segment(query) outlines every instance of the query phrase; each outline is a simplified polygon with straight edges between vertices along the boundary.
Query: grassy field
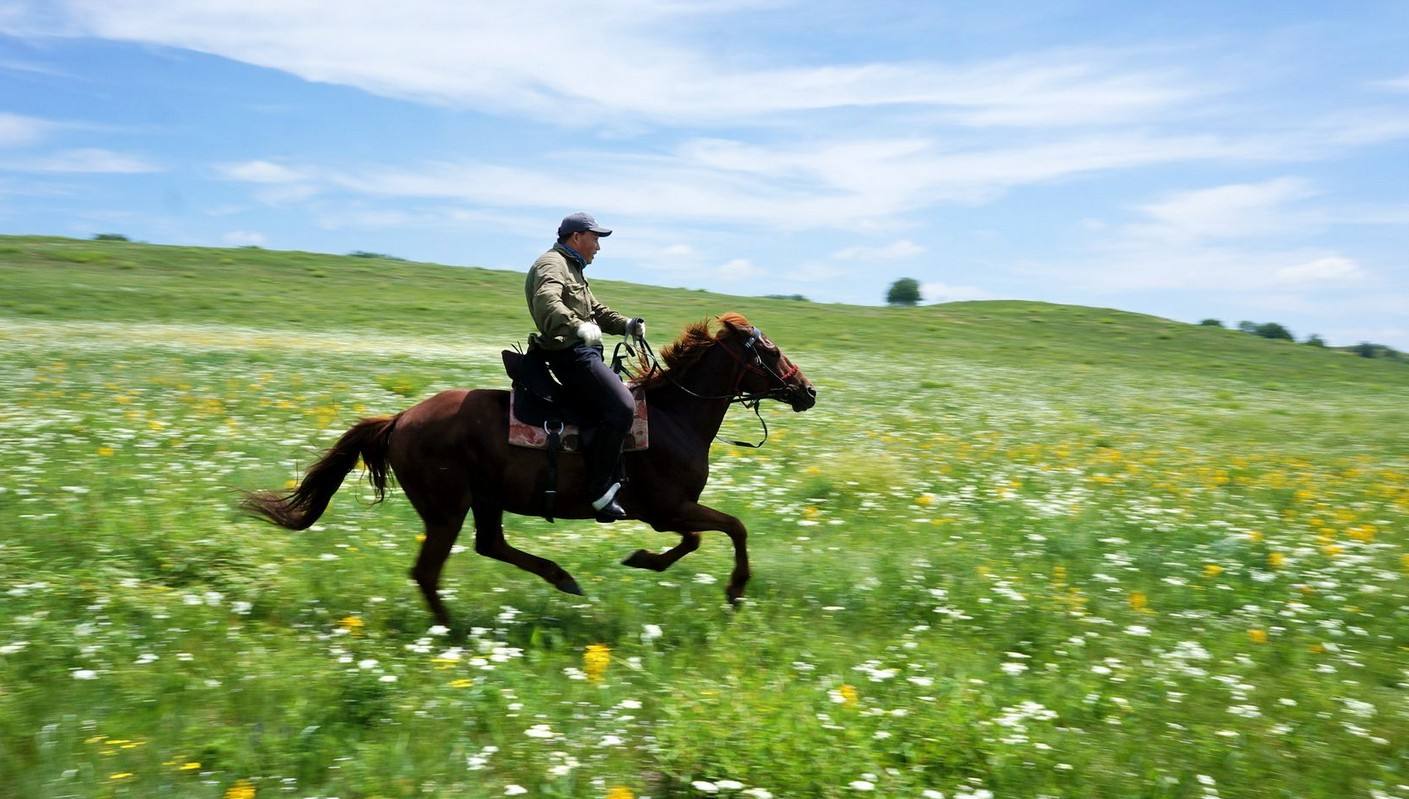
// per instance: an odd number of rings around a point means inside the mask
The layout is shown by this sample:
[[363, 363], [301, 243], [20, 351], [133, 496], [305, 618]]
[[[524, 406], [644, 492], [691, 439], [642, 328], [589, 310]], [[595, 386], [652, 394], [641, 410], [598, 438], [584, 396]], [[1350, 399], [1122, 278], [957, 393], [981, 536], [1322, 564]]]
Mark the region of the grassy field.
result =
[[[507, 519], [510, 542], [561, 562], [589, 596], [561, 595], [531, 575], [463, 550], [449, 561], [444, 586], [457, 629], [435, 630], [408, 575], [420, 522], [399, 493], [377, 507], [355, 471], [316, 527], [294, 534], [237, 514], [237, 489], [284, 487], [360, 415], [394, 412], [443, 387], [504, 385], [496, 352], [527, 334], [521, 274], [306, 254], [0, 236], [0, 797], [753, 797], [1409, 797], [1409, 367], [1111, 310], [1003, 301], [891, 310], [768, 300], [597, 282], [607, 304], [650, 320], [657, 347], [687, 322], [732, 309], [750, 316], [802, 367], [821, 392], [815, 410], [765, 409], [774, 437], [761, 452], [716, 445], [706, 500], [749, 524], [754, 577], [748, 602], [735, 612], [722, 601], [730, 547], [721, 535], [662, 575], [617, 566], [631, 550], [675, 543], [641, 525]], [[726, 420], [727, 436], [752, 436], [751, 415]]]

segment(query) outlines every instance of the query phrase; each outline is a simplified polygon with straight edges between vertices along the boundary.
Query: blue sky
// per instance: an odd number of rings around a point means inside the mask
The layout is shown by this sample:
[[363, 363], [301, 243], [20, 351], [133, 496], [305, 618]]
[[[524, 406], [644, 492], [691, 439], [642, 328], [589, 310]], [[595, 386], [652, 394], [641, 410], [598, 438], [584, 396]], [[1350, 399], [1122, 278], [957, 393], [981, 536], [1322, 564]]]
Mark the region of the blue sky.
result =
[[260, 0], [0, 0], [0, 232], [85, 236], [112, 231], [150, 242], [343, 252], [366, 249], [418, 260], [522, 270], [550, 243], [558, 218], [583, 208], [616, 229], [591, 270], [598, 277], [746, 294], [799, 293], [818, 301], [877, 304], [896, 277], [919, 279], [926, 300], [1031, 299], [1121, 308], [1182, 320], [1275, 321], [1339, 345], [1369, 340], [1409, 349], [1409, 3], [1132, 3], [1108, 2], [876, 3], [711, 2], [483, 3]]

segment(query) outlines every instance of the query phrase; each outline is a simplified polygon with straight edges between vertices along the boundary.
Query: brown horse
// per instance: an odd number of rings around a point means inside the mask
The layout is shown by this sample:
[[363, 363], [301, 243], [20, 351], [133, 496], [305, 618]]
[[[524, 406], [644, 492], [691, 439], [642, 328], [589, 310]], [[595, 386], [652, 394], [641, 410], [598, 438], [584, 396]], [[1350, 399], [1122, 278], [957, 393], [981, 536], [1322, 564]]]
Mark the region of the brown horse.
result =
[[[566, 593], [582, 594], [574, 578], [554, 562], [519, 550], [505, 541], [502, 514], [545, 515], [540, 487], [546, 483], [547, 453], [508, 445], [509, 392], [482, 390], [446, 390], [394, 416], [364, 419], [354, 426], [311, 468], [297, 488], [286, 495], [264, 492], [247, 493], [245, 507], [284, 527], [301, 531], [316, 522], [360, 456], [380, 501], [384, 496], [389, 468], [425, 524], [425, 538], [412, 573], [438, 623], [451, 624], [437, 589], [442, 569], [468, 513], [473, 513], [476, 552], [528, 570]], [[750, 576], [744, 524], [738, 519], [697, 502], [708, 478], [708, 451], [732, 402], [786, 401], [797, 412], [814, 406], [817, 391], [794, 364], [740, 314], [718, 316], [719, 328], [712, 333], [708, 320], [688, 327], [678, 340], [661, 351], [664, 368], [650, 371], [640, 382], [648, 403], [650, 448], [625, 454], [623, 464], [628, 481], [617, 497], [630, 518], [639, 519], [659, 531], [680, 533], [681, 543], [662, 554], [639, 549], [622, 562], [627, 566], [662, 571], [699, 546], [699, 532], [717, 529], [730, 536], [734, 549], [734, 566], [725, 594], [731, 602], [738, 601]], [[556, 515], [566, 518], [593, 518], [580, 455], [561, 455]]]

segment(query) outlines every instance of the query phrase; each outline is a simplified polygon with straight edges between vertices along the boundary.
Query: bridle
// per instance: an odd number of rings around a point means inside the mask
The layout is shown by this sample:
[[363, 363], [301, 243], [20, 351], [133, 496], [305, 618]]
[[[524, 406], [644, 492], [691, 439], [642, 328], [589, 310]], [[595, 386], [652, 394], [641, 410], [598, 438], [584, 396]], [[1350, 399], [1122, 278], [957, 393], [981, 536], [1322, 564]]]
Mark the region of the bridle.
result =
[[[748, 336], [737, 350], [729, 345], [733, 337], [715, 342], [737, 363], [729, 393], [716, 395], [701, 394], [682, 384], [671, 370], [662, 370], [651, 347], [644, 337], [636, 338], [652, 367], [642, 379], [661, 370], [671, 383], [689, 396], [710, 401], [726, 401], [730, 404], [739, 404], [755, 413], [763, 430], [763, 438], [757, 444], [714, 436], [716, 440], [733, 445], [759, 449], [768, 439], [768, 429], [759, 409], [763, 399], [787, 401], [794, 389], [786, 381], [799, 372], [799, 368], [789, 361], [787, 367], [781, 374], [771, 366], [764, 362], [759, 350], [764, 337], [758, 327], [751, 327]], [[763, 392], [740, 390], [747, 374], [769, 377], [773, 385]], [[636, 352], [624, 341], [617, 345], [613, 358], [612, 369], [624, 372], [624, 360], [620, 355], [623, 347], [634, 357]], [[780, 360], [786, 360], [779, 352]]]

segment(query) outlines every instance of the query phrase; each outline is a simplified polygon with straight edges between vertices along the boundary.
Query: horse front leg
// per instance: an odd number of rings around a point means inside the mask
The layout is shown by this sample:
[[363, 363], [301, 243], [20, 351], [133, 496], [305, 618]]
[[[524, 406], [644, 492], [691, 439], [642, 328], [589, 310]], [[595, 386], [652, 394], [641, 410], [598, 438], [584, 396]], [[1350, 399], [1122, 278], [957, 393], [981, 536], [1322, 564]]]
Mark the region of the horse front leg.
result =
[[505, 538], [502, 524], [503, 510], [487, 503], [476, 502], [472, 508], [475, 525], [475, 550], [478, 554], [509, 563], [539, 576], [559, 590], [573, 595], [583, 595], [582, 590], [572, 576], [555, 562], [520, 550], [508, 544]]
[[734, 550], [735, 564], [726, 589], [726, 596], [731, 603], [736, 603], [742, 596], [750, 575], [747, 547], [747, 529], [738, 518], [695, 502], [689, 502], [667, 521], [653, 525], [657, 530], [679, 532], [682, 536], [681, 543], [665, 553], [654, 553], [640, 549], [623, 561], [624, 565], [662, 571], [699, 546], [699, 532], [712, 530], [723, 532], [730, 537]]

